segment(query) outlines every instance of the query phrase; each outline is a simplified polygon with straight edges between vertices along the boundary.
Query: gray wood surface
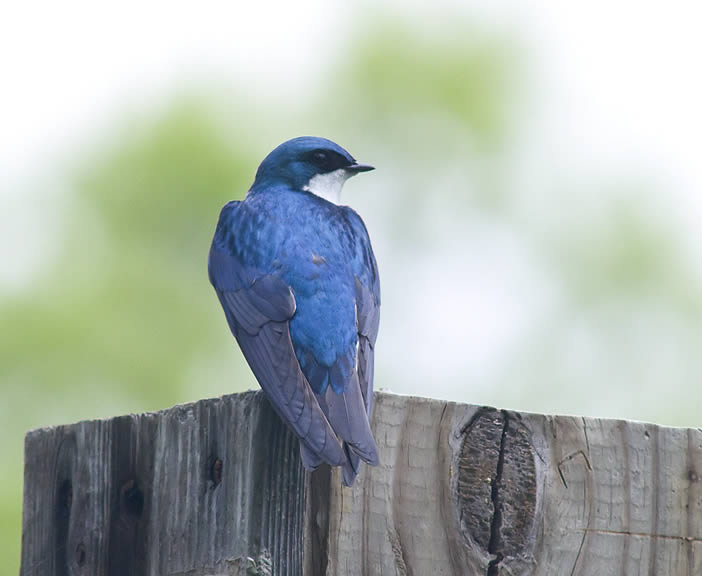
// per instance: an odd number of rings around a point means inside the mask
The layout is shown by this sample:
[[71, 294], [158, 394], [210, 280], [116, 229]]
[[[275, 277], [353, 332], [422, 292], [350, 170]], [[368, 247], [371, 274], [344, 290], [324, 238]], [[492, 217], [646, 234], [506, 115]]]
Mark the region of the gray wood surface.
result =
[[21, 575], [289, 575], [544, 575], [702, 575], [702, 431], [667, 428], [632, 422], [524, 414], [433, 400], [378, 393], [373, 422], [382, 464], [375, 468], [364, 468], [352, 489], [342, 487], [339, 471], [322, 468], [310, 475], [301, 469], [296, 440], [282, 425], [260, 393], [249, 392], [177, 407], [155, 414], [134, 415], [33, 431], [27, 434]]

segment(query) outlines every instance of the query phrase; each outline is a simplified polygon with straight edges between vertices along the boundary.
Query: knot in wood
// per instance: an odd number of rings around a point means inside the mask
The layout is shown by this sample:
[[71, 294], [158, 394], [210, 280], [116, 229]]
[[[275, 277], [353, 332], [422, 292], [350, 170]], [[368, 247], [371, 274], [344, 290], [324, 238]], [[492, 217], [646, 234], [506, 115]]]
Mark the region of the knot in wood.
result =
[[457, 502], [461, 530], [468, 543], [474, 542], [490, 554], [495, 555], [498, 562], [507, 556], [514, 556], [523, 551], [530, 541], [535, 516], [537, 487], [534, 450], [531, 443], [529, 431], [515, 414], [490, 408], [484, 408], [478, 412], [464, 429], [458, 461]]

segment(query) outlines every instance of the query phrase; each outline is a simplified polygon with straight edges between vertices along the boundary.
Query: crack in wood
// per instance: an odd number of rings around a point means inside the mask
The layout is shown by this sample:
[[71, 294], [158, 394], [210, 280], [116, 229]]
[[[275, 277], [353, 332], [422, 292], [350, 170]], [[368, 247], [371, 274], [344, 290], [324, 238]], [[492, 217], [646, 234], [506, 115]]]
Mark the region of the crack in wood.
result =
[[500, 563], [503, 559], [502, 549], [503, 545], [501, 534], [502, 523], [503, 519], [503, 507], [500, 498], [500, 491], [504, 467], [505, 451], [505, 444], [509, 420], [509, 416], [506, 411], [502, 411], [503, 423], [496, 474], [492, 484], [491, 498], [494, 510], [491, 525], [491, 531], [490, 540], [488, 546], [488, 553], [496, 555], [488, 564], [487, 576], [497, 576]]
[[[659, 478], [660, 471], [659, 454], [659, 432], [658, 428], [653, 428], [651, 436], [651, 467], [652, 485], [656, 485], [660, 483]], [[650, 524], [655, 532], [659, 525], [659, 491], [653, 490], [651, 496], [651, 520]], [[655, 576], [659, 574], [658, 565], [658, 539], [653, 539], [650, 552], [652, 560], [649, 566], [649, 576]]]
[[332, 474], [331, 468], [326, 464], [321, 466], [315, 471], [308, 473], [306, 484], [307, 501], [305, 505], [307, 520], [305, 528], [306, 533], [305, 540], [305, 561], [307, 571], [313, 574], [325, 574], [327, 570], [329, 541], [328, 537], [330, 520], [329, 515]]
[[570, 573], [570, 576], [574, 576], [576, 568], [578, 564], [579, 559], [581, 555], [587, 533], [587, 529], [583, 531], [583, 535], [581, 540], [580, 543], [577, 554], [574, 561], [572, 569]]
[[[581, 416], [581, 419], [586, 446], [587, 454], [582, 450], [572, 452], [557, 463], [557, 470], [565, 488], [568, 489], [568, 485], [565, 479], [565, 476], [562, 469], [562, 465], [572, 460], [577, 456], [581, 456], [586, 466], [588, 473], [588, 479], [591, 479], [593, 469], [590, 460], [590, 446], [587, 431], [587, 426], [585, 418]], [[579, 544], [577, 553], [570, 572], [570, 576], [574, 576], [576, 570], [585, 545], [586, 539], [588, 532], [588, 528], [584, 528], [582, 536]], [[590, 526], [592, 519], [592, 507], [588, 507], [588, 515], [587, 526]], [[589, 484], [586, 481], [585, 488], [584, 502], [588, 501], [586, 496]]]
[[[693, 533], [697, 532], [694, 519], [695, 514], [690, 511], [694, 510], [695, 494], [696, 491], [693, 486], [699, 479], [693, 455], [695, 451], [693, 435], [688, 429], [687, 435], [686, 467], [688, 470], [688, 478], [690, 483], [686, 495], [685, 512], [687, 533]], [[691, 542], [687, 549], [688, 566], [694, 566], [694, 547]]]
[[494, 514], [494, 504], [492, 498], [493, 483], [495, 479], [499, 454], [499, 447], [504, 429], [504, 422], [500, 412], [491, 408], [483, 408], [476, 413], [469, 423], [461, 428], [464, 433], [458, 461], [457, 498], [459, 505], [459, 522], [467, 543], [475, 542], [482, 549], [487, 552], [491, 537], [491, 530]]
[[558, 472], [562, 482], [565, 488], [568, 489], [568, 485], [561, 467], [564, 464], [572, 460], [578, 456], [582, 456], [588, 471], [592, 471], [592, 467], [590, 461], [588, 457], [583, 450], [579, 450], [569, 454], [560, 460], [557, 465]]
[[[581, 417], [583, 428], [584, 438], [585, 436], [586, 448], [588, 456], [589, 457], [590, 455], [590, 445], [587, 430], [587, 426], [586, 421], [584, 417]], [[589, 465], [589, 460], [587, 460], [589, 469], [592, 469]]]
[[387, 528], [388, 537], [391, 545], [391, 549], [394, 556], [396, 569], [399, 576], [408, 576], [408, 571], [404, 551], [399, 537], [396, 531], [392, 527], [388, 525]]

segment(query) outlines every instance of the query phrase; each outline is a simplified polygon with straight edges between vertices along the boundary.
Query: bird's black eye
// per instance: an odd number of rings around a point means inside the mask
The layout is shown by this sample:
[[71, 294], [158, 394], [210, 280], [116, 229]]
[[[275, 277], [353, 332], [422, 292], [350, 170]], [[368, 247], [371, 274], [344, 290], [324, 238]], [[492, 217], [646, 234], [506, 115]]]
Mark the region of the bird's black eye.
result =
[[317, 151], [313, 153], [313, 157], [316, 163], [320, 165], [324, 165], [328, 163], [330, 159], [328, 154], [324, 151]]
[[307, 160], [315, 165], [320, 172], [324, 173], [333, 171], [348, 165], [349, 162], [342, 155], [330, 150], [318, 149], [310, 152], [307, 156]]

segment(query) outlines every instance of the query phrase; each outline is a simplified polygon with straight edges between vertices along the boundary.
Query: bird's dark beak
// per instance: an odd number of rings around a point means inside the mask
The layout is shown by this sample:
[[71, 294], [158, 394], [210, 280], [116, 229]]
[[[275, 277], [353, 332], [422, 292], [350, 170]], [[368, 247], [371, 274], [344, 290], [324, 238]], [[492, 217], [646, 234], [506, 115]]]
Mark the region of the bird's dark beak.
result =
[[370, 171], [375, 169], [375, 167], [367, 164], [353, 163], [344, 169], [352, 175], [358, 174], [358, 173]]

